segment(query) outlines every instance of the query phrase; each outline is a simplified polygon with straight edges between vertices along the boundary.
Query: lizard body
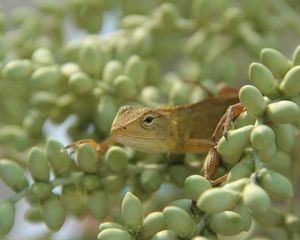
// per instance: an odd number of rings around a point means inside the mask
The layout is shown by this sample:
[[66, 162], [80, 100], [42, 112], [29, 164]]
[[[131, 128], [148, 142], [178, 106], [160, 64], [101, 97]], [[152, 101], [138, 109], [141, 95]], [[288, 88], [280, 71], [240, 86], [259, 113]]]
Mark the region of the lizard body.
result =
[[[191, 152], [206, 152], [214, 144], [211, 139], [214, 131], [220, 119], [230, 105], [239, 102], [236, 95], [231, 97], [218, 97], [212, 98], [192, 104], [176, 106], [164, 106], [156, 108], [149, 108], [129, 106], [124, 106], [120, 108], [113, 122], [111, 130], [111, 136], [115, 141], [141, 151], [148, 152], [178, 153]], [[200, 141], [200, 144], [196, 144]], [[195, 145], [193, 148], [193, 142]]]
[[66, 146], [75, 149], [82, 144], [89, 144], [94, 147], [98, 155], [103, 153], [113, 144], [118, 143], [126, 145], [140, 151], [152, 153], [201, 153], [208, 152], [203, 168], [205, 177], [214, 185], [218, 184], [226, 179], [226, 175], [216, 180], [211, 180], [220, 162], [219, 155], [215, 148], [216, 144], [213, 139], [222, 125], [225, 129], [224, 133], [226, 134], [230, 121], [237, 116], [243, 111], [242, 105], [238, 103], [238, 98], [236, 94], [214, 97], [196, 103], [176, 106], [164, 106], [156, 108], [151, 108], [135, 106], [124, 106], [119, 109], [112, 124], [111, 131], [111, 136], [99, 144], [90, 139], [82, 140]]

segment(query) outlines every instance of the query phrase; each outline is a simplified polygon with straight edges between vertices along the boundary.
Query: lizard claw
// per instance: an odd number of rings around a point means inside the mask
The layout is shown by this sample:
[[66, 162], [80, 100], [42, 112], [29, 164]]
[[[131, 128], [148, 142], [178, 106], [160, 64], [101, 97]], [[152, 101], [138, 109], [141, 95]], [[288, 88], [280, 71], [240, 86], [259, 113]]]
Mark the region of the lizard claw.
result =
[[84, 140], [80, 140], [67, 145], [63, 148], [62, 147], [62, 152], [63, 150], [67, 150], [71, 149], [70, 154], [71, 155], [75, 153], [81, 145], [85, 144], [89, 144], [93, 146], [96, 150], [97, 146], [97, 144], [94, 140], [90, 139], [86, 139]]

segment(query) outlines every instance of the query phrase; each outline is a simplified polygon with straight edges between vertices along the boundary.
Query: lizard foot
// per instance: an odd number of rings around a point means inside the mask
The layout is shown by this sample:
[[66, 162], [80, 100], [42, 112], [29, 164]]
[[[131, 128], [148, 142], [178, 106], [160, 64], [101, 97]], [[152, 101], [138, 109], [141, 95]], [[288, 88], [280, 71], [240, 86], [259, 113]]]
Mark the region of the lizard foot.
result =
[[83, 139], [85, 140], [80, 140], [67, 145], [62, 149], [71, 150], [70, 153], [70, 154], [74, 154], [80, 146], [84, 144], [88, 144], [92, 146], [97, 150], [97, 145], [98, 145], [94, 140], [90, 139]]
[[212, 136], [213, 141], [216, 142], [216, 137], [220, 130], [223, 129], [223, 136], [227, 139], [229, 127], [231, 122], [237, 117], [245, 110], [241, 103], [239, 103], [229, 106], [226, 112], [221, 118]]

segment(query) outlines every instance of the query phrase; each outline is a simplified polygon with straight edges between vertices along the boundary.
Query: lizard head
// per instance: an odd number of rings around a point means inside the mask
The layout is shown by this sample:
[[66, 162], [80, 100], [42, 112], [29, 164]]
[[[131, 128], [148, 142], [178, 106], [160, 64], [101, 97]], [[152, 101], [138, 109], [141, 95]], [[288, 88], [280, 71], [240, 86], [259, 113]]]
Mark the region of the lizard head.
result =
[[177, 136], [175, 122], [169, 119], [170, 114], [168, 111], [164, 111], [159, 109], [154, 109], [142, 107], [130, 106], [122, 106], [118, 111], [112, 124], [111, 130], [111, 134], [115, 141], [120, 143], [131, 147], [137, 150], [147, 152], [169, 152], [173, 148], [177, 141], [175, 141]]

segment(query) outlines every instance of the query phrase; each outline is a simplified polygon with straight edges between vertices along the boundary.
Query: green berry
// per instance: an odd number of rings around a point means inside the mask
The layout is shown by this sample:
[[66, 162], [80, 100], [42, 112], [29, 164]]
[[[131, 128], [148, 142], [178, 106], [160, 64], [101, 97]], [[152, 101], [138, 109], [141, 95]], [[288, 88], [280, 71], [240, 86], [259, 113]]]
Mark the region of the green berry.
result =
[[133, 237], [126, 231], [116, 228], [113, 228], [109, 229], [105, 229], [98, 234], [98, 240], [133, 240]]
[[57, 231], [60, 229], [64, 222], [65, 218], [65, 212], [62, 204], [60, 200], [56, 197], [52, 197], [43, 201], [41, 206], [42, 208], [42, 215], [45, 222], [48, 228], [53, 231]]
[[98, 168], [98, 157], [96, 152], [95, 147], [89, 144], [82, 144], [84, 145], [80, 145], [76, 152], [77, 163], [78, 163], [80, 169], [85, 172], [90, 173], [97, 172]]
[[185, 192], [189, 198], [193, 200], [197, 200], [201, 195], [203, 193], [207, 190], [211, 188], [211, 185], [207, 179], [202, 176], [198, 175], [193, 175], [186, 178], [184, 184], [184, 188]]
[[211, 214], [221, 212], [226, 210], [230, 210], [236, 207], [240, 201], [240, 196], [238, 192], [228, 189], [217, 188], [213, 188], [205, 191], [200, 197], [197, 202], [197, 207], [201, 210], [207, 213]]
[[126, 226], [135, 231], [141, 230], [143, 223], [144, 217], [144, 213], [143, 206], [140, 200], [130, 192], [127, 192], [122, 202], [122, 215], [123, 215]]
[[93, 80], [86, 74], [82, 72], [76, 72], [72, 74], [69, 79], [69, 84], [70, 90], [76, 94], [84, 94], [91, 90], [93, 86]]
[[249, 144], [250, 140], [250, 134], [252, 130], [254, 127], [253, 125], [249, 125], [244, 127], [230, 131], [228, 134], [227, 139], [223, 136], [220, 140], [217, 147], [217, 151], [221, 154], [227, 155], [231, 155], [235, 153], [238, 154], [242, 152], [243, 152], [244, 148]]
[[261, 50], [260, 56], [263, 64], [269, 68], [276, 77], [283, 77], [286, 73], [291, 67], [291, 65], [288, 59], [280, 52], [274, 49], [269, 48], [265, 48]]
[[50, 50], [51, 49], [45, 48], [39, 48], [35, 50], [32, 55], [32, 61], [37, 64], [46, 66], [47, 65], [53, 65], [55, 62], [53, 55]]
[[22, 190], [28, 186], [28, 181], [26, 177], [25, 176], [23, 169], [16, 163], [11, 160], [4, 159], [0, 159], [0, 176], [4, 183], [10, 187], [14, 191], [18, 192]]
[[246, 156], [239, 162], [234, 165], [228, 173], [227, 182], [232, 182], [242, 178], [249, 177], [252, 173], [254, 170], [254, 163], [253, 158], [252, 160], [250, 156]]
[[155, 234], [150, 240], [180, 240], [180, 239], [174, 231], [170, 230], [165, 230], [161, 231]]
[[142, 171], [142, 172], [140, 177], [142, 186], [145, 191], [148, 192], [153, 192], [157, 191], [160, 187], [162, 182], [162, 179], [161, 174], [156, 171], [149, 169]]
[[120, 75], [115, 79], [113, 83], [117, 94], [122, 98], [126, 100], [131, 100], [135, 98], [137, 94], [137, 90], [135, 85], [133, 81], [129, 76], [125, 75]]
[[30, 80], [30, 84], [31, 84], [33, 88], [43, 90], [48, 90], [50, 86], [51, 87], [55, 86], [60, 80], [61, 78], [61, 74], [60, 69], [56, 66], [47, 66], [39, 68], [33, 72]]
[[46, 152], [47, 158], [51, 165], [54, 171], [54, 172], [57, 176], [68, 175], [71, 169], [72, 160], [71, 159], [61, 143], [53, 139], [48, 139], [46, 148]]
[[100, 232], [106, 229], [109, 229], [114, 228], [124, 230], [126, 231], [126, 227], [118, 223], [112, 222], [103, 222], [105, 223], [101, 223], [99, 226], [99, 230]]
[[123, 70], [123, 66], [121, 62], [117, 60], [112, 60], [108, 62], [107, 62], [105, 66], [104, 65], [103, 76], [103, 80], [108, 83], [113, 83], [113, 82], [118, 76], [122, 74]]
[[145, 77], [145, 65], [142, 59], [138, 56], [136, 55], [132, 55], [127, 61], [124, 67], [124, 74], [128, 76], [134, 82], [137, 87], [140, 87], [144, 85]]
[[273, 123], [272, 128], [275, 134], [276, 140], [275, 138], [276, 144], [276, 146], [281, 150], [288, 153], [289, 152], [290, 152], [294, 144], [295, 140], [296, 132], [296, 128], [291, 124], [274, 124]]
[[126, 152], [123, 148], [116, 146], [111, 146], [106, 153], [105, 158], [105, 162], [111, 171], [121, 174], [126, 172], [128, 163], [128, 157]]
[[4, 236], [10, 232], [14, 223], [15, 215], [15, 206], [12, 202], [8, 201], [1, 201], [0, 204], [0, 236]]
[[45, 153], [38, 148], [36, 147], [35, 147], [31, 149], [31, 150], [28, 157], [28, 167], [32, 177], [35, 181], [48, 181], [49, 179], [49, 172], [50, 168]]
[[245, 188], [243, 192], [243, 201], [245, 205], [252, 212], [254, 212], [258, 214], [262, 214], [268, 211], [271, 205], [271, 201], [266, 191], [256, 184], [250, 183]]
[[300, 66], [296, 66], [289, 70], [280, 84], [279, 88], [286, 96], [290, 97], [297, 96], [300, 92], [300, 80], [299, 82], [300, 74]]
[[256, 87], [250, 85], [246, 85], [242, 87], [239, 92], [239, 97], [240, 101], [250, 114], [252, 114], [256, 116], [261, 116], [264, 112], [265, 111], [267, 106], [261, 93]]
[[275, 135], [273, 131], [269, 126], [265, 125], [258, 125], [260, 126], [255, 126], [250, 135], [250, 140], [253, 147], [257, 150], [262, 150], [266, 149], [274, 143], [275, 139]]
[[249, 68], [249, 74], [250, 82], [256, 87], [265, 95], [271, 97], [273, 97], [277, 95], [277, 81], [273, 76], [271, 71], [263, 65], [259, 63], [252, 63]]
[[189, 239], [195, 235], [197, 230], [196, 225], [193, 221], [191, 217], [182, 209], [174, 206], [168, 206], [163, 210], [163, 214], [166, 222], [167, 228], [168, 229], [173, 231], [180, 237], [185, 239]]
[[30, 76], [32, 72], [32, 65], [31, 61], [27, 60], [14, 60], [9, 62], [3, 67], [2, 71], [2, 75], [5, 79], [15, 81], [19, 81], [21, 80], [26, 81]]
[[143, 226], [143, 233], [145, 237], [145, 238], [149, 238], [153, 236], [155, 234], [165, 229], [166, 229], [166, 224], [164, 216], [165, 215], [161, 212], [152, 212], [144, 219]]
[[97, 75], [100, 71], [102, 67], [103, 63], [103, 60], [100, 55], [100, 52], [93, 40], [86, 40], [88, 41], [84, 42], [79, 52], [78, 58], [78, 62], [82, 70], [88, 74], [93, 75]]
[[48, 183], [41, 182], [37, 182], [31, 185], [31, 190], [35, 197], [37, 197], [39, 200], [43, 200], [49, 197], [51, 193], [52, 189], [51, 185]]
[[280, 101], [268, 104], [266, 111], [267, 116], [269, 120], [273, 123], [283, 123], [283, 124], [287, 123], [291, 123], [295, 122], [299, 114], [300, 110], [297, 104], [291, 101], [286, 100], [282, 100]]
[[270, 195], [272, 197], [276, 199], [281, 199], [279, 200], [291, 198], [294, 194], [294, 192], [293, 187], [291, 183], [287, 178], [280, 174], [276, 172], [271, 170], [261, 169], [259, 173], [258, 174], [258, 181], [259, 185], [267, 191]]
[[239, 233], [243, 230], [243, 221], [240, 215], [234, 212], [230, 211], [226, 211], [212, 215], [209, 221], [208, 225], [211, 230], [215, 232], [226, 236], [230, 236], [235, 235]]
[[101, 220], [105, 218], [107, 216], [109, 209], [109, 202], [108, 198], [107, 193], [101, 190], [97, 190], [97, 191], [90, 192], [87, 194], [86, 205], [87, 208], [90, 214], [96, 218], [97, 220]]

